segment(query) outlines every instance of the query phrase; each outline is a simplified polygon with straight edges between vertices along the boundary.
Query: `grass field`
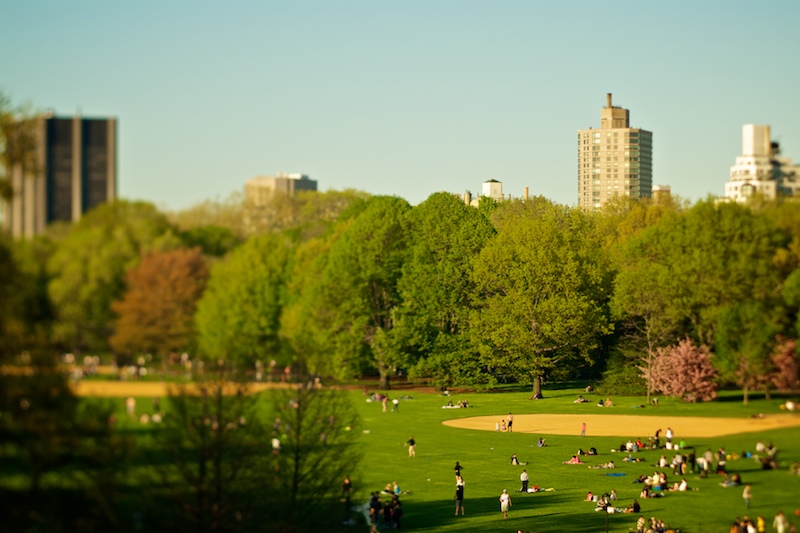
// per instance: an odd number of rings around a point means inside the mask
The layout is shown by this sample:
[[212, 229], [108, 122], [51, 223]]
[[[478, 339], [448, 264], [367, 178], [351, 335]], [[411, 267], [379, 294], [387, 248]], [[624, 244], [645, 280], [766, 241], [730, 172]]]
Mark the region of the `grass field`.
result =
[[[618, 437], [592, 437], [592, 426], [587, 427], [587, 437], [580, 437], [578, 424], [569, 436], [547, 435], [547, 448], [536, 447], [537, 433], [504, 433], [444, 426], [443, 421], [474, 416], [491, 416], [499, 420], [512, 412], [517, 416], [531, 413], [598, 414], [594, 403], [574, 404], [580, 389], [545, 391], [545, 400], [529, 401], [530, 391], [495, 394], [454, 394], [453, 400], [469, 399], [471, 409], [441, 409], [448, 399], [435, 395], [414, 395], [414, 399], [401, 401], [399, 413], [383, 413], [380, 406], [355, 395], [364, 421], [363, 443], [367, 451], [360, 475], [363, 494], [395, 480], [410, 493], [404, 497], [406, 530], [443, 532], [454, 531], [513, 532], [520, 530], [540, 532], [605, 531], [607, 517], [609, 531], [626, 532], [633, 530], [638, 515], [595, 513], [594, 504], [584, 501], [587, 491], [601, 493], [616, 489], [622, 508], [638, 496], [642, 486], [631, 482], [640, 474], [653, 474], [653, 465], [664, 451], [645, 451], [638, 454], [645, 462], [630, 464], [621, 462], [623, 454], [609, 452], [620, 444], [621, 436], [645, 438], [661, 426], [658, 418], [631, 435], [621, 428]], [[729, 461], [729, 471], [740, 472], [745, 483], [752, 485], [753, 499], [750, 510], [745, 510], [741, 488], [723, 488], [717, 475], [701, 480], [698, 475], [688, 476], [689, 486], [699, 490], [682, 493], [670, 493], [664, 498], [640, 501], [644, 517], [656, 516], [665, 520], [667, 525], [689, 533], [726, 531], [733, 518], [747, 514], [764, 516], [770, 524], [775, 513], [781, 509], [799, 524], [793, 510], [800, 508], [800, 477], [787, 475], [788, 465], [800, 459], [800, 426], [724, 437], [691, 439], [686, 443], [701, 452], [723, 446], [731, 453], [754, 449], [758, 440], [773, 441], [780, 449], [780, 471], [763, 471], [752, 458]], [[633, 408], [642, 398], [614, 398], [615, 406], [603, 414], [653, 416], [684, 416], [737, 418], [745, 422], [755, 413], [778, 414], [780, 400], [757, 400], [743, 407], [734, 394], [711, 404], [690, 405], [662, 399], [658, 408]], [[585, 449], [595, 446], [601, 455], [585, 459], [590, 466], [613, 459], [619, 466], [612, 472], [627, 474], [616, 478], [604, 475], [612, 471], [563, 464], [579, 447]], [[456, 460], [464, 467], [466, 516], [454, 517], [454, 485], [453, 467]], [[523, 467], [530, 473], [530, 484], [555, 490], [526, 495], [512, 493], [520, 487], [519, 475]], [[514, 498], [509, 520], [503, 521], [497, 497], [507, 488]], [[403, 444], [412, 434], [417, 442], [417, 458], [408, 458]], [[527, 466], [511, 466], [509, 457], [515, 453]]]
[[[362, 392], [349, 392], [362, 418], [361, 439], [365, 457], [352, 476], [356, 495], [354, 503], [367, 500], [370, 492], [396, 480], [407, 494], [400, 497], [404, 505], [403, 530], [433, 532], [551, 532], [596, 532], [607, 531], [624, 533], [635, 530], [637, 515], [594, 512], [595, 504], [584, 501], [587, 491], [601, 494], [615, 488], [619, 497], [618, 507], [626, 507], [643, 487], [633, 482], [639, 474], [653, 474], [653, 466], [662, 453], [671, 458], [672, 452], [660, 450], [638, 452], [645, 461], [631, 464], [622, 462], [623, 454], [610, 452], [629, 437], [645, 439], [659, 428], [667, 430], [660, 417], [697, 417], [708, 420], [708, 425], [719, 424], [718, 418], [728, 419], [726, 432], [751, 423], [753, 414], [788, 416], [778, 408], [785, 398], [757, 399], [743, 407], [740, 396], [730, 392], [714, 403], [688, 404], [662, 398], [659, 407], [636, 408], [644, 399], [613, 397], [615, 407], [602, 410], [591, 403], [575, 404], [571, 401], [583, 390], [566, 386], [545, 391], [545, 400], [529, 401], [530, 390], [452, 395], [453, 402], [466, 398], [473, 407], [466, 409], [442, 409], [448, 398], [433, 394], [392, 390], [391, 396], [412, 395], [414, 399], [402, 399], [398, 413], [382, 412], [380, 403], [367, 401]], [[717, 475], [702, 480], [697, 474], [686, 476], [692, 491], [640, 502], [643, 516], [663, 518], [668, 526], [689, 533], [726, 531], [735, 516], [764, 516], [769, 526], [779, 509], [800, 526], [795, 510], [800, 508], [800, 477], [786, 474], [790, 463], [800, 460], [800, 413], [792, 418], [796, 426], [728, 435], [687, 438], [687, 445], [695, 447], [698, 453], [723, 446], [731, 453], [754, 451], [757, 441], [773, 442], [780, 450], [778, 471], [763, 471], [753, 459], [729, 460], [728, 471], [740, 473], [744, 482], [752, 486], [753, 499], [750, 509], [745, 509], [741, 488], [723, 488]], [[496, 433], [492, 421], [506, 418], [510, 411], [521, 421], [525, 415], [542, 414], [569, 415], [568, 435], [548, 434], [546, 448], [538, 448], [535, 426], [526, 432]], [[454, 516], [454, 461], [464, 466], [466, 516]], [[563, 465], [578, 448], [596, 447], [601, 455], [584, 459], [588, 465]], [[552, 490], [533, 494], [518, 494], [520, 473], [524, 467], [530, 475], [530, 485]], [[507, 521], [502, 519], [497, 497], [507, 488], [514, 501]], [[488, 417], [489, 428], [482, 421], [476, 430], [444, 424], [474, 417]], [[417, 442], [417, 457], [409, 458], [404, 444], [412, 434]], [[612, 471], [586, 467], [614, 459], [618, 467]], [[573, 415], [588, 419], [587, 437], [579, 437], [580, 426]], [[600, 414], [614, 416], [602, 419], [602, 433], [616, 436], [593, 436], [601, 431], [591, 417]], [[140, 413], [151, 405], [151, 396], [140, 396], [138, 403]], [[368, 531], [361, 518], [357, 526], [342, 527], [340, 531]], [[510, 457], [514, 452], [527, 466], [511, 466]], [[679, 424], [675, 424], [676, 440], [683, 440]], [[681, 480], [667, 472], [670, 483]], [[606, 476], [613, 472], [624, 476]]]

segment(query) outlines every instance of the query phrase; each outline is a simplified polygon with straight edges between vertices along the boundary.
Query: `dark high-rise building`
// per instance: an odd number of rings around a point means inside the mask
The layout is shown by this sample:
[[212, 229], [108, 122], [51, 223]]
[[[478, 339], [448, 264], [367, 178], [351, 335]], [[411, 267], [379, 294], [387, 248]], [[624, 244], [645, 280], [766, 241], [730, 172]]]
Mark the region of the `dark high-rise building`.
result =
[[5, 230], [13, 236], [31, 237], [42, 232], [48, 224], [57, 221], [73, 222], [78, 220], [82, 214], [98, 205], [115, 199], [117, 186], [117, 147], [116, 118], [96, 119], [92, 118], [47, 116], [33, 120], [28, 130], [35, 140], [33, 157], [27, 158], [25, 163], [17, 163], [5, 170], [12, 189], [12, 197], [5, 207]]

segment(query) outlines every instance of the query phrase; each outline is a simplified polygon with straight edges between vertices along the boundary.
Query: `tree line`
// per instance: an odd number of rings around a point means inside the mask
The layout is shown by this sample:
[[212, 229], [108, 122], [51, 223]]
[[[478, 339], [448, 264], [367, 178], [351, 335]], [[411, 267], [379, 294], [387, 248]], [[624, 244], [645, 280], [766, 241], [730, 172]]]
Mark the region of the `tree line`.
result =
[[441, 386], [491, 387], [500, 380], [514, 380], [539, 393], [543, 380], [573, 378], [606, 370], [607, 383], [635, 383], [646, 393], [670, 387], [652, 373], [657, 359], [684, 340], [708, 353], [714, 383], [735, 384], [745, 391], [797, 385], [796, 345], [800, 299], [800, 203], [788, 202], [741, 205], [704, 200], [691, 205], [678, 200], [638, 201], [622, 198], [594, 214], [541, 198], [496, 202], [483, 197], [478, 208], [467, 206], [453, 194], [436, 193], [414, 207], [401, 198], [336, 191], [273, 197], [272, 201], [255, 207], [240, 199], [221, 206], [209, 202], [180, 213], [164, 213], [144, 202], [117, 201], [97, 208], [72, 226], [56, 225], [34, 240], [0, 241], [0, 326], [3, 352], [13, 355], [41, 337], [65, 351], [80, 353], [113, 353], [124, 362], [146, 353], [165, 360], [183, 351], [201, 359], [227, 362], [246, 372], [273, 362], [328, 380], [349, 380], [369, 372], [379, 375], [384, 389], [399, 372]]

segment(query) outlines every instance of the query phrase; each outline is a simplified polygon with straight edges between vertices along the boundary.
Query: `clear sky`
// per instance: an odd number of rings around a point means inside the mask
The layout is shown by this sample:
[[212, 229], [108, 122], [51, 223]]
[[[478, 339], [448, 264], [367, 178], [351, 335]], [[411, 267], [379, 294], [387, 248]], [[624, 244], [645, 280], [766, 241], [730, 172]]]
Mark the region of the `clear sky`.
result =
[[483, 181], [493, 178], [503, 182], [504, 192], [520, 196], [524, 188], [565, 204], [577, 204], [577, 130], [598, 126], [607, 91], [613, 93], [614, 104], [630, 110], [631, 126], [654, 131], [654, 183], [671, 185], [673, 193], [692, 200], [723, 193], [731, 165], [741, 150], [741, 126], [747, 123], [769, 124], [787, 156], [800, 159], [800, 1], [607, 0], [535, 1], [403, 0], [341, 1], [0, 0], [0, 87], [17, 103], [26, 102], [61, 115], [114, 116], [119, 119], [119, 196], [149, 200], [164, 208], [177, 209], [242, 190], [247, 178], [279, 172], [302, 172], [319, 181], [320, 190], [354, 188], [373, 193], [399, 195], [416, 204], [437, 190], [479, 193]]

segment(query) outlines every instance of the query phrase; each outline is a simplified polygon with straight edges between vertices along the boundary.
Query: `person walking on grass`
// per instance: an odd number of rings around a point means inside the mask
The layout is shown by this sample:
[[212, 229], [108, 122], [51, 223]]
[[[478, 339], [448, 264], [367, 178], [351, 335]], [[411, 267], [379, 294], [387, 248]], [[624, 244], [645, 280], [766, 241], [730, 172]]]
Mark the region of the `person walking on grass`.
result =
[[505, 488], [499, 498], [501, 506], [501, 510], [503, 514], [503, 518], [506, 519], [508, 518], [508, 511], [512, 504], [511, 498], [506, 489]]
[[746, 485], [743, 490], [742, 496], [744, 500], [746, 509], [750, 507], [751, 495], [751, 487], [750, 485]]
[[783, 512], [779, 511], [775, 517], [773, 523], [773, 528], [779, 533], [786, 533], [788, 526], [788, 522]]
[[587, 427], [585, 422], [583, 422], [581, 426], [581, 431], [580, 436], [583, 437], [585, 436], [586, 431], [586, 427]]
[[459, 475], [456, 476], [457, 482], [455, 499], [456, 503], [455, 513], [456, 517], [459, 513], [459, 509], [461, 511], [462, 517], [465, 513], [463, 504], [464, 494], [464, 482], [463, 478]]
[[408, 447], [408, 453], [409, 457], [415, 457], [415, 448], [416, 444], [413, 436], [410, 436], [408, 440], [405, 444], [406, 445], [403, 445]]

